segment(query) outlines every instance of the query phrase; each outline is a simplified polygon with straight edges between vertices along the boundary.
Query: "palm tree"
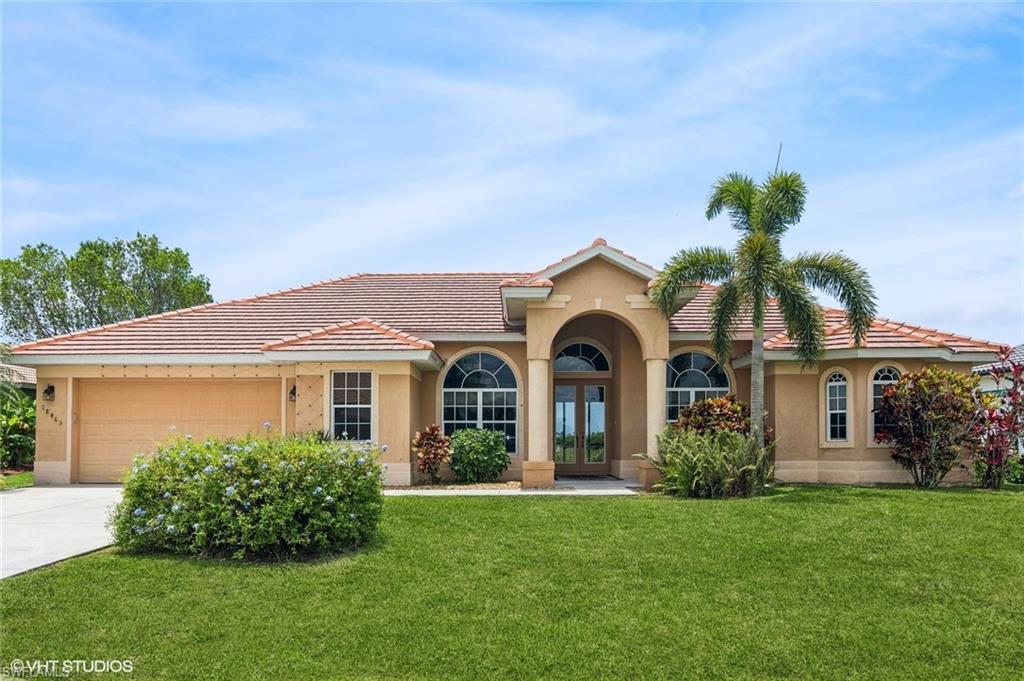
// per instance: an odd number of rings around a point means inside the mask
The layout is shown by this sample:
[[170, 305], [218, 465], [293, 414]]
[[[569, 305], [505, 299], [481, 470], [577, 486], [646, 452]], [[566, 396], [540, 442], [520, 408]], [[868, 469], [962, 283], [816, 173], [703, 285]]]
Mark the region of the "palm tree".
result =
[[721, 364], [731, 360], [731, 337], [740, 324], [752, 323], [751, 390], [752, 437], [759, 442], [763, 436], [764, 395], [764, 320], [766, 306], [774, 300], [784, 320], [786, 330], [795, 343], [797, 356], [806, 364], [818, 361], [824, 353], [824, 313], [811, 291], [815, 288], [837, 299], [845, 311], [857, 346], [862, 342], [876, 313], [875, 296], [866, 271], [851, 259], [838, 252], [803, 253], [789, 259], [782, 254], [781, 239], [788, 229], [799, 222], [804, 210], [807, 188], [798, 172], [775, 171], [760, 186], [747, 176], [733, 172], [718, 179], [709, 196], [705, 214], [709, 221], [725, 211], [741, 237], [731, 252], [714, 246], [680, 250], [666, 265], [651, 287], [651, 299], [667, 317], [676, 311], [678, 297], [684, 288], [696, 284], [719, 284], [710, 307], [711, 346]]

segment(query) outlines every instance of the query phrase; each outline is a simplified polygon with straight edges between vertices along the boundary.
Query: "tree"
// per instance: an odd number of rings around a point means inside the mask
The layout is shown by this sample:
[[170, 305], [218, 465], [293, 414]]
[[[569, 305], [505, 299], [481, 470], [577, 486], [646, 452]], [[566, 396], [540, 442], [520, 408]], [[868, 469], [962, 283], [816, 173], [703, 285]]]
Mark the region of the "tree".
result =
[[67, 333], [86, 328], [211, 302], [209, 280], [203, 275], [193, 274], [187, 253], [179, 248], [162, 247], [156, 236], [138, 234], [131, 241], [116, 239], [110, 242], [100, 239], [81, 243], [78, 250], [70, 256], [47, 243], [23, 247], [18, 257], [0, 260], [0, 321], [3, 333], [20, 342]]
[[[782, 253], [781, 238], [803, 215], [807, 189], [799, 173], [776, 171], [758, 186], [750, 177], [734, 172], [720, 178], [709, 195], [705, 215], [710, 220], [726, 211], [740, 238], [732, 252], [714, 246], [680, 250], [666, 265], [651, 288], [651, 298], [667, 317], [677, 310], [677, 299], [684, 288], [697, 284], [720, 284], [714, 295], [710, 308], [711, 348], [721, 363], [730, 362], [732, 336], [740, 325], [752, 324], [753, 336], [751, 355], [751, 414], [764, 415], [764, 312], [771, 301], [777, 304], [790, 337], [795, 341], [797, 356], [808, 365], [820, 359], [824, 351], [824, 314], [811, 289], [817, 289], [836, 298], [845, 309], [856, 344], [862, 343], [876, 312], [875, 297], [866, 271], [840, 252], [804, 253], [788, 260]], [[752, 437], [758, 442], [763, 436], [763, 420], [758, 417], [752, 419]]]
[[982, 447], [985, 415], [985, 405], [975, 376], [933, 366], [903, 374], [897, 382], [886, 387], [875, 414], [876, 422], [885, 424], [884, 430], [876, 434], [876, 441], [890, 446], [892, 458], [912, 474], [916, 486], [935, 488], [954, 467], [977, 456]]
[[1020, 458], [1021, 447], [1024, 442], [1024, 360], [1019, 360], [1010, 347], [1003, 347], [1000, 352], [999, 360], [991, 366], [989, 374], [998, 389], [995, 395], [986, 395], [988, 402], [982, 405], [982, 443], [976, 455], [975, 476], [983, 486], [992, 489], [1000, 489], [1011, 472], [1015, 457]]

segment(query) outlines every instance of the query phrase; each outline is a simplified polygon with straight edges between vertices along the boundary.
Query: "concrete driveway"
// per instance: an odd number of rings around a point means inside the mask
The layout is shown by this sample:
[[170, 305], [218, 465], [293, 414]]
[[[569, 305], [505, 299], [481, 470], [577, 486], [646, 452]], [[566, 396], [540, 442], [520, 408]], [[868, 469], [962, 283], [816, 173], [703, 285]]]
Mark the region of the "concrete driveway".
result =
[[118, 485], [87, 485], [81, 486], [24, 488], [0, 492], [0, 579], [109, 545], [113, 542], [105, 526], [109, 507], [120, 500], [121, 490]]

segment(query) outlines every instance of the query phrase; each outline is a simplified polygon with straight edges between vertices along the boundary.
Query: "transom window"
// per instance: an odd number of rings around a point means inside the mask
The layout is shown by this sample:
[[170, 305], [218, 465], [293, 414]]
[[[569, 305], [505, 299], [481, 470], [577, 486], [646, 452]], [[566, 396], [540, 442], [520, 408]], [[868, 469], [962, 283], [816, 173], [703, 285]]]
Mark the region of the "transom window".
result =
[[885, 366], [878, 369], [874, 374], [872, 378], [872, 429], [871, 433], [873, 437], [882, 432], [886, 431], [889, 424], [878, 418], [875, 412], [880, 406], [886, 387], [897, 382], [901, 374], [897, 368], [890, 366]]
[[332, 377], [332, 396], [333, 430], [334, 436], [339, 439], [369, 441], [372, 437], [372, 372], [333, 372]]
[[557, 353], [554, 362], [554, 372], [606, 372], [610, 371], [610, 365], [606, 356], [600, 349], [591, 344], [581, 342], [568, 345]]
[[515, 375], [505, 361], [494, 355], [482, 352], [464, 355], [448, 369], [443, 382], [443, 410], [442, 417], [444, 432], [449, 436], [462, 429], [492, 429], [504, 432], [507, 452], [516, 452], [516, 434], [518, 393]]
[[848, 410], [847, 399], [848, 383], [846, 378], [842, 373], [836, 372], [829, 376], [826, 383], [827, 399], [827, 440], [832, 441], [847, 441], [848, 419]]
[[713, 357], [699, 352], [689, 352], [676, 355], [667, 364], [667, 395], [666, 402], [667, 420], [674, 421], [678, 418], [680, 409], [696, 401], [712, 397], [726, 396], [730, 391], [729, 379], [725, 371]]

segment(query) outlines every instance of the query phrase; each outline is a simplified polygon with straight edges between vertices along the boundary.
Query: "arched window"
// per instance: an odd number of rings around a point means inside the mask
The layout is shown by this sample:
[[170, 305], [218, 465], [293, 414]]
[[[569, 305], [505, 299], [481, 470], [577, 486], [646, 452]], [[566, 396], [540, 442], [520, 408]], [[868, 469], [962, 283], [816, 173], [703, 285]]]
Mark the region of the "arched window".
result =
[[688, 352], [677, 355], [668, 362], [666, 382], [667, 386], [666, 408], [668, 421], [673, 421], [677, 419], [681, 408], [699, 400], [727, 395], [730, 391], [729, 379], [725, 371], [713, 357], [699, 352]]
[[842, 373], [836, 372], [830, 375], [826, 382], [827, 434], [827, 441], [846, 441], [848, 435], [847, 431], [848, 411], [847, 399], [848, 393], [848, 384], [847, 379]]
[[491, 429], [504, 432], [507, 452], [516, 452], [516, 434], [518, 394], [515, 375], [506, 362], [497, 356], [483, 352], [475, 352], [463, 356], [448, 369], [443, 382], [443, 410], [442, 417], [444, 432], [449, 436], [460, 429]]
[[610, 365], [606, 356], [600, 349], [589, 343], [579, 342], [581, 343], [571, 343], [558, 352], [554, 361], [554, 372], [610, 372]]
[[890, 366], [884, 366], [875, 371], [872, 377], [872, 407], [871, 418], [872, 422], [871, 431], [872, 440], [881, 432], [886, 430], [887, 425], [884, 421], [877, 419], [874, 411], [878, 409], [887, 386], [896, 383], [899, 379], [901, 374], [897, 368]]

